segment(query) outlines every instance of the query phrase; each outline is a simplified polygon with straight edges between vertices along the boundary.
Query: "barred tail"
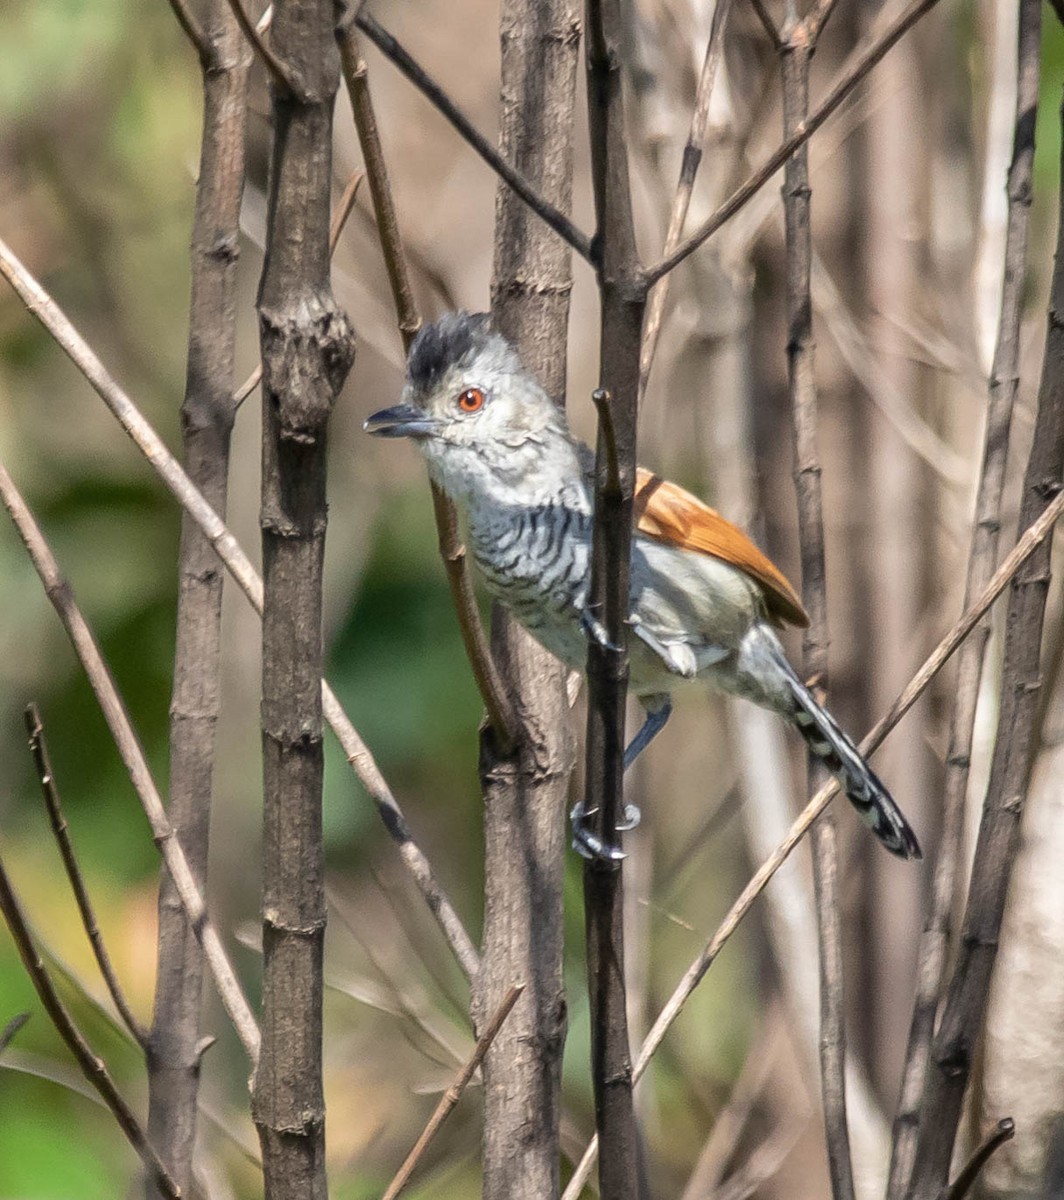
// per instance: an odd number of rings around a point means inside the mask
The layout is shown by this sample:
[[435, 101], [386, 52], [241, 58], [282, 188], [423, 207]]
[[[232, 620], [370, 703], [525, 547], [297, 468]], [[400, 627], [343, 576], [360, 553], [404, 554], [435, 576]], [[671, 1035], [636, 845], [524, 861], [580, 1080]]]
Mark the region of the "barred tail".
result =
[[787, 680], [795, 702], [793, 722], [810, 749], [836, 778], [861, 817], [890, 852], [904, 859], [920, 859], [922, 855], [916, 836], [898, 807], [882, 783], [864, 760], [855, 745], [788, 666]]

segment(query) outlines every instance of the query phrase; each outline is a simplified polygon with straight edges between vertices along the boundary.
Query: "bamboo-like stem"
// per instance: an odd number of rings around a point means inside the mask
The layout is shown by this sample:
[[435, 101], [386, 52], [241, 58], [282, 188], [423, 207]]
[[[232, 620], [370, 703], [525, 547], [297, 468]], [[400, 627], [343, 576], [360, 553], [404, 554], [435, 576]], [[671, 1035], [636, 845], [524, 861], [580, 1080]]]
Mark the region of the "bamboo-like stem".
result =
[[[217, 512], [226, 512], [231, 431], [237, 407], [232, 393], [236, 334], [236, 294], [250, 54], [225, 0], [211, 0], [205, 15], [211, 52], [202, 69], [203, 111], [201, 149], [190, 251], [191, 285], [185, 391], [181, 408], [182, 454], [188, 474]], [[177, 831], [199, 888], [206, 894], [216, 729], [220, 707], [221, 606], [224, 575], [208, 542], [188, 514], [182, 514], [173, 685], [171, 698], [168, 819]], [[162, 870], [158, 901], [158, 948], [153, 1019], [147, 1051], [149, 1086], [148, 1134], [184, 1193], [191, 1189], [201, 1054], [202, 954], [170, 875]], [[148, 1200], [155, 1194], [149, 1182]]]
[[[407, 352], [421, 324], [401, 239], [400, 228], [368, 82], [368, 76], [353, 22], [344, 22], [336, 29], [342, 68], [369, 183], [382, 251], [396, 310], [399, 332]], [[435, 483], [430, 482], [439, 548], [457, 617], [465, 651], [491, 724], [501, 744], [510, 749], [515, 741], [516, 719], [511, 702], [493, 660], [480, 619], [465, 552], [460, 537], [456, 510], [452, 502]]]
[[148, 1033], [133, 1013], [116, 974], [97, 922], [96, 915], [74, 851], [44, 737], [43, 725], [36, 704], [30, 704], [24, 714], [30, 749], [52, 828], [89, 942], [109, 994], [122, 1021], [134, 1039], [144, 1049], [148, 1042]]
[[441, 1097], [430, 1118], [407, 1157], [386, 1189], [381, 1200], [395, 1200], [409, 1181], [420, 1160], [447, 1118], [456, 1106], [524, 989], [522, 985], [513, 985], [479, 1039], [473, 1053]]
[[[599, 408], [589, 609], [605, 628], [610, 645], [589, 644], [586, 800], [593, 832], [604, 846], [615, 847], [620, 839], [615, 827], [623, 810], [623, 759], [628, 668], [626, 642], [642, 329], [647, 299], [634, 233], [620, 68], [623, 24], [619, 0], [588, 0], [585, 20], [589, 127], [596, 212], [601, 316], [600, 387], [609, 397]], [[620, 864], [589, 860], [584, 869], [585, 916], [591, 1019], [592, 1069], [598, 1137], [604, 1153], [599, 1158], [600, 1192], [608, 1200], [636, 1200], [641, 1194], [637, 1132], [632, 1093], [633, 1082], [626, 1009], [623, 924], [623, 873]]]
[[5, 866], [0, 858], [0, 907], [25, 968], [51, 1021], [70, 1050], [83, 1074], [113, 1115], [121, 1130], [144, 1164], [161, 1194], [179, 1200], [182, 1192], [162, 1162], [132, 1110], [120, 1094], [104, 1062], [94, 1052], [74, 1022], [71, 1015], [59, 997], [48, 972], [32, 940]]
[[155, 842], [178, 889], [188, 920], [199, 938], [220, 997], [253, 1066], [257, 1062], [260, 1040], [257, 1024], [216, 930], [209, 920], [204, 902], [175, 831], [167, 819], [163, 802], [149, 770], [144, 753], [94, 637], [38, 525], [3, 463], [0, 461], [0, 498], [28, 551], [48, 597], [64, 625], [89, 680], [136, 793], [148, 819]]
[[[813, 796], [791, 826], [790, 831], [752, 877], [701, 952], [695, 957], [659, 1014], [640, 1049], [632, 1071], [633, 1082], [639, 1080], [689, 998], [765, 887], [837, 794], [838, 784], [831, 780]], [[1060, 493], [1027, 529], [982, 592], [944, 636], [888, 710], [861, 741], [859, 748], [863, 755], [870, 755], [917, 701], [995, 601], [1039, 548], [1043, 547], [1057, 521], [1064, 515], [1064, 492]], [[577, 1200], [598, 1154], [598, 1137], [591, 1140], [561, 1199]]]
[[[1004, 275], [996, 345], [990, 377], [982, 468], [979, 481], [965, 589], [965, 605], [984, 587], [993, 570], [998, 551], [1002, 499], [1012, 419], [1019, 378], [1019, 342], [1033, 176], [1035, 122], [1039, 95], [1041, 3], [1037, 0], [1020, 0], [1018, 34], [1018, 77], [1012, 157], [1008, 179], [1008, 215], [1004, 254]], [[897, 1200], [903, 1195], [912, 1171], [918, 1132], [919, 1103], [927, 1071], [934, 1028], [951, 941], [950, 917], [957, 884], [977, 701], [991, 625], [988, 618], [978, 625], [960, 653], [947, 755], [941, 839], [933, 878], [931, 903], [920, 942], [916, 993], [894, 1129], [888, 1196]]]
[[[0, 238], [0, 270], [33, 315], [37, 317], [91, 385], [178, 502], [191, 515], [258, 615], [262, 614], [262, 582], [239, 542], [202, 496], [152, 426], [123, 391], [47, 292]], [[479, 968], [479, 956], [461, 921], [406, 822], [405, 817], [373, 757], [328, 684], [322, 680], [324, 713], [352, 768], [373, 801], [386, 828], [467, 978], [472, 978]]]
[[[1042, 545], [1013, 582], [1007, 613], [998, 732], [974, 859], [956, 964], [945, 994], [941, 1017], [932, 1044], [918, 1115], [919, 1128], [912, 1176], [905, 1194], [915, 1200], [932, 1200], [945, 1185], [965, 1092], [986, 1007], [1009, 880], [1019, 845], [1019, 831], [1035, 744], [1040, 691], [1040, 648], [1050, 569], [1050, 546]], [[1025, 474], [1020, 517], [1021, 529], [1055, 506], [1064, 485], [1064, 269], [1064, 195], [1062, 191], [1044, 357], [1033, 443]], [[1059, 168], [1064, 178], [1064, 153]]]

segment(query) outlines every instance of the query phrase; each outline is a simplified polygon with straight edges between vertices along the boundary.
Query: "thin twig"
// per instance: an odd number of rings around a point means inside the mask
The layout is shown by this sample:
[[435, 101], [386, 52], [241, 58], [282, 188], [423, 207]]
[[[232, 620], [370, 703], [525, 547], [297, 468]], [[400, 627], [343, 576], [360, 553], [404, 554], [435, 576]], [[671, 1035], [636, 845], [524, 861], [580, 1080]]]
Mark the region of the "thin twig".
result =
[[214, 48], [204, 29], [188, 4], [186, 0], [170, 0], [170, 5], [179, 24], [196, 51], [202, 65], [206, 68], [214, 62]]
[[[1019, 351], [1033, 172], [1035, 121], [1039, 96], [1041, 15], [1039, 0], [1022, 0], [1019, 6], [1018, 45], [1018, 75], [1012, 155], [1007, 188], [1009, 199], [1000, 313], [989, 388], [983, 458], [977, 495], [965, 591], [965, 603], [985, 585], [998, 554], [1002, 499], [1014, 405], [1019, 383]], [[915, 998], [895, 1124], [887, 1195], [895, 1200], [903, 1194], [912, 1172], [918, 1132], [918, 1115], [951, 940], [951, 918], [962, 846], [970, 761], [983, 664], [991, 629], [988, 619], [980, 623], [960, 653], [946, 762], [942, 830], [932, 886], [931, 904], [920, 940]]]
[[416, 1142], [382, 1196], [382, 1200], [395, 1200], [406, 1185], [423, 1155], [445, 1121], [457, 1104], [524, 989], [523, 985], [513, 985], [478, 1041], [473, 1054], [441, 1097], [436, 1108]]
[[150, 825], [155, 842], [173, 878], [190, 924], [199, 938], [221, 999], [252, 1064], [258, 1059], [259, 1035], [257, 1024], [207, 911], [183, 850], [170, 823], [139, 742], [113, 680], [92, 633], [36, 522], [2, 462], [0, 462], [0, 498], [28, 551], [47, 594], [68, 633], [98, 701], [113, 738]]
[[282, 91], [301, 100], [305, 100], [305, 90], [290, 68], [276, 55], [261, 35], [257, 24], [249, 19], [241, 0], [228, 0], [229, 5], [242, 32], [255, 53], [263, 63], [272, 78]]
[[[351, 176], [334, 210], [330, 230], [330, 255], [334, 254], [341, 235], [354, 206], [359, 188], [366, 176], [366, 171], [356, 170]], [[261, 357], [255, 367], [244, 382], [236, 391], [234, 395], [235, 408], [239, 408], [261, 382], [263, 371]]]
[[[258, 614], [262, 611], [262, 582], [248, 557], [226, 525], [198, 491], [165, 444], [52, 299], [0, 239], [0, 272], [84, 375], [183, 508], [189, 512]], [[479, 968], [479, 955], [423, 852], [415, 842], [401, 810], [371, 754], [326, 681], [322, 681], [324, 712], [349, 762], [374, 803], [389, 834], [398, 845], [401, 856], [445, 936], [467, 978], [472, 978]]]
[[74, 1057], [87, 1080], [98, 1093], [163, 1194], [178, 1200], [182, 1193], [150, 1144], [144, 1131], [132, 1110], [120, 1094], [105, 1064], [93, 1051], [77, 1027], [58, 994], [30, 936], [22, 911], [2, 859], [0, 859], [0, 906], [23, 964], [51, 1021]]
[[643, 276], [648, 286], [654, 285], [683, 261], [744, 206], [772, 177], [791, 155], [815, 133], [906, 32], [934, 7], [938, 0], [917, 0], [902, 12], [856, 61], [807, 120], [693, 233], [672, 252], [646, 271]]
[[[795, 820], [786, 836], [749, 881], [709, 941], [684, 974], [646, 1037], [633, 1066], [633, 1082], [640, 1078], [684, 1005], [762, 891], [837, 793], [838, 784], [832, 781], [820, 789]], [[919, 698], [983, 616], [1049, 534], [1064, 511], [1064, 495], [1062, 491], [1027, 530], [975, 602], [949, 630], [887, 712], [862, 740], [859, 749], [865, 757], [874, 751]], [[576, 1200], [588, 1178], [597, 1153], [597, 1139], [592, 1139], [561, 1200]]]
[[148, 1033], [132, 1012], [115, 972], [100, 931], [96, 917], [69, 835], [52, 769], [39, 713], [35, 704], [30, 704], [24, 713], [31, 752], [54, 834], [79, 911], [97, 963], [115, 1007], [132, 1036], [143, 1049], [147, 1044]]
[[774, 49], [778, 52], [783, 47], [780, 33], [767, 9], [764, 0], [751, 0], [751, 5], [767, 36]]
[[1015, 1123], [1010, 1116], [998, 1121], [994, 1129], [977, 1148], [951, 1185], [943, 1193], [942, 1200], [963, 1200], [971, 1190], [983, 1168], [998, 1148], [1013, 1138], [1015, 1134]]
[[30, 1019], [31, 1014], [27, 1011], [16, 1015], [9, 1020], [0, 1032], [0, 1056], [2, 1056], [5, 1050], [9, 1047], [13, 1040]]
[[418, 64], [391, 34], [386, 31], [370, 14], [360, 11], [354, 21], [378, 48], [426, 97], [467, 143], [496, 174], [500, 176], [531, 209], [584, 259], [593, 263], [592, 242], [569, 218], [540, 194], [523, 175], [501, 157], [488, 140], [480, 134], [444, 91]]

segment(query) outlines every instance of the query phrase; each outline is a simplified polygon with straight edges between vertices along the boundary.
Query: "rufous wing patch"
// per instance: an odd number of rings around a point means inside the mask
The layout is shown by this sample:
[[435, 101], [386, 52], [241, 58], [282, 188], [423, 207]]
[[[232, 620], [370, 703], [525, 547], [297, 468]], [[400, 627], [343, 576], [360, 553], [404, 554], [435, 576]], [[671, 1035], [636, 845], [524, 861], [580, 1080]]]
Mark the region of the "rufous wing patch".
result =
[[641, 534], [664, 544], [713, 556], [738, 568], [758, 582], [764, 590], [766, 605], [770, 616], [779, 622], [804, 627], [809, 626], [809, 619], [794, 588], [763, 552], [759, 550], [741, 530], [686, 490], [642, 468], [637, 468], [635, 496], [635, 517], [637, 529]]

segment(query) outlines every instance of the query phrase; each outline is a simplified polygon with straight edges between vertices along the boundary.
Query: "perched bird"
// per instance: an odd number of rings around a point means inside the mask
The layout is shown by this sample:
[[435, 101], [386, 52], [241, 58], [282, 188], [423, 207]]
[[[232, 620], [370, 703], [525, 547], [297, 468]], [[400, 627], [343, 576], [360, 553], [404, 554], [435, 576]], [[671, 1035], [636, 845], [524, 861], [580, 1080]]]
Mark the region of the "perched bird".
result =
[[[585, 667], [588, 637], [602, 640], [605, 632], [588, 611], [592, 526], [592, 453], [571, 435], [564, 416], [503, 337], [491, 330], [487, 316], [454, 313], [423, 327], [410, 349], [401, 405], [371, 415], [363, 428], [376, 436], [412, 438], [424, 456], [432, 479], [467, 512], [471, 551], [489, 590], [548, 649], [575, 670]], [[637, 477], [630, 591], [630, 686], [647, 711], [646, 721], [624, 754], [626, 768], [664, 726], [671, 710], [671, 694], [683, 681], [697, 681], [742, 697], [785, 718], [838, 779], [847, 796], [887, 849], [902, 858], [920, 858], [918, 841], [897, 805], [850, 740], [789, 665], [773, 626], [809, 624], [799, 598], [780, 570], [736, 527], [679, 486], [641, 469]], [[587, 856], [609, 855], [609, 848], [587, 828], [585, 809], [578, 803], [572, 814], [575, 847]], [[625, 817], [633, 825], [639, 814], [632, 809]]]

